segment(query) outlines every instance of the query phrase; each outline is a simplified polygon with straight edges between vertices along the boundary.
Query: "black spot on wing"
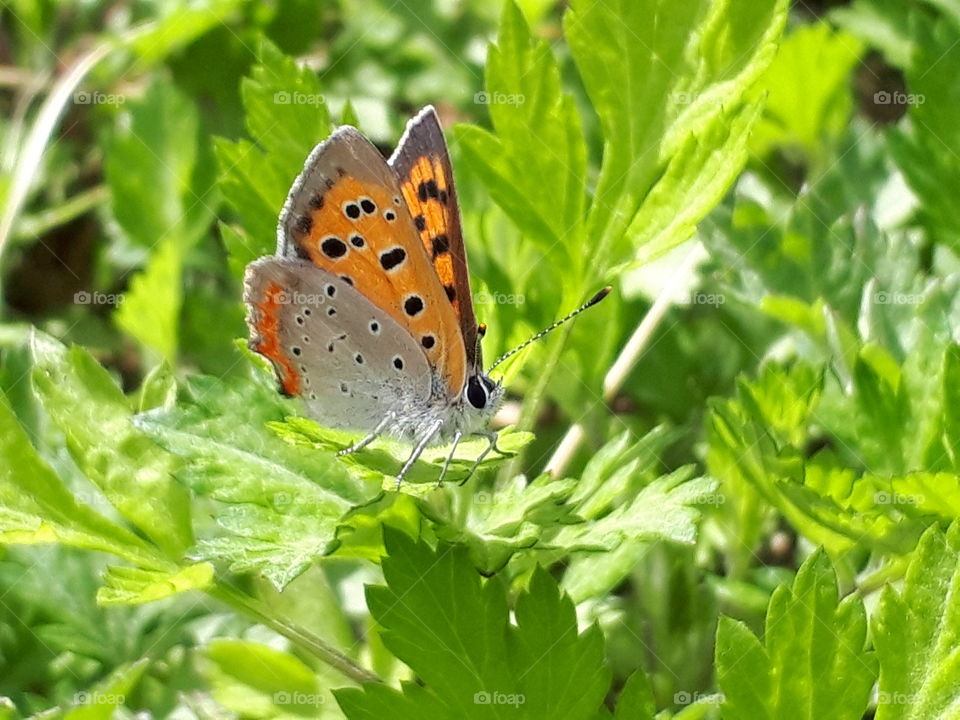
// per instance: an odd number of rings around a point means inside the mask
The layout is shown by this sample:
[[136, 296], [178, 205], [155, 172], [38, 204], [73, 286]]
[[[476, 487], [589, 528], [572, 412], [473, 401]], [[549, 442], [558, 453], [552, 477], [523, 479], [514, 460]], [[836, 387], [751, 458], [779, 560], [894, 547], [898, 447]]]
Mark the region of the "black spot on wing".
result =
[[449, 252], [450, 248], [449, 238], [444, 232], [434, 237], [431, 241], [432, 251], [433, 257]]
[[321, 242], [321, 249], [328, 258], [335, 259], [341, 257], [346, 254], [348, 248], [344, 242], [339, 238], [334, 236], [329, 236]]
[[400, 247], [395, 247], [380, 254], [380, 261], [381, 265], [385, 271], [390, 271], [401, 265], [406, 260], [406, 253], [404, 249]]

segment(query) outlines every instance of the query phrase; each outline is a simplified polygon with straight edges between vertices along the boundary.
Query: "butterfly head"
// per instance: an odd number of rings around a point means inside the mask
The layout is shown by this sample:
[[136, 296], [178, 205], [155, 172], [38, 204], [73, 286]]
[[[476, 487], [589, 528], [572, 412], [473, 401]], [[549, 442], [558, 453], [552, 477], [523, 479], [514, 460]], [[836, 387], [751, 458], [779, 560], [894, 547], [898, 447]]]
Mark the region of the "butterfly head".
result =
[[463, 401], [474, 410], [481, 412], [493, 412], [498, 406], [502, 396], [502, 384], [493, 380], [483, 372], [478, 372], [469, 377], [463, 392]]
[[472, 430], [485, 427], [498, 408], [502, 399], [503, 391], [502, 383], [495, 381], [478, 369], [469, 376], [462, 392], [459, 403], [463, 420], [460, 425], [462, 429], [468, 428]]

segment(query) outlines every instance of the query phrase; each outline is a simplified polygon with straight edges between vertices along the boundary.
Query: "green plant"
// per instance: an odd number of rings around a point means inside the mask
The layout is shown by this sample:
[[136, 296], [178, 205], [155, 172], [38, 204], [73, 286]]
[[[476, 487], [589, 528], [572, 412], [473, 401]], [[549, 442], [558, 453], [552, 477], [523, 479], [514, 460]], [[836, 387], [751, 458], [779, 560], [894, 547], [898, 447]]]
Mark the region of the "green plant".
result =
[[[784, 0], [574, 1], [562, 8], [534, 0], [506, 3], [498, 18], [482, 2], [413, 10], [371, 0], [317, 3], [134, 4], [127, 15], [20, 1], [2, 10], [14, 60], [30, 77], [10, 73], [10, 111], [0, 119], [12, 152], [0, 167], [0, 271], [0, 716], [20, 717], [45, 711], [104, 718], [136, 712], [254, 717], [952, 718], [960, 701], [956, 607], [960, 503], [956, 222], [950, 210], [957, 106], [953, 77], [960, 21], [950, 3], [861, 0], [822, 19], [789, 14]], [[267, 364], [246, 349], [240, 281], [247, 262], [273, 251], [277, 213], [305, 155], [339, 123], [354, 123], [386, 150], [411, 110], [433, 101], [446, 117], [476, 292], [513, 301], [478, 305], [488, 357], [515, 345], [607, 282], [617, 287], [612, 298], [504, 366], [512, 424], [472, 480], [460, 485], [484, 441], [464, 442], [442, 487], [434, 486], [447, 449], [429, 448], [398, 492], [391, 477], [410, 448], [386, 439], [342, 459], [334, 454], [360, 435], [327, 429], [278, 392]], [[55, 81], [43, 47], [74, 50], [90, 43]], [[850, 89], [882, 81], [902, 69], [902, 89], [878, 85], [871, 104]], [[893, 124], [884, 97], [908, 97]], [[277, 102], [283, 92], [316, 102]]]

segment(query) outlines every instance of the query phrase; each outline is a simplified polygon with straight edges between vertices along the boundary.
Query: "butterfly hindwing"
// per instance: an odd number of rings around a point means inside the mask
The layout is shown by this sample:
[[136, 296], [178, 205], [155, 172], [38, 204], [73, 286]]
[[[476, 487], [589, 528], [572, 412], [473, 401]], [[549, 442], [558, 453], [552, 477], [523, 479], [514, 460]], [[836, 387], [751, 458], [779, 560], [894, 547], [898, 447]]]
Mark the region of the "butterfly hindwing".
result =
[[406, 329], [339, 277], [302, 259], [267, 257], [250, 264], [246, 271], [244, 299], [248, 306], [247, 320], [251, 331], [250, 348], [268, 358], [274, 366], [284, 394], [301, 396], [311, 413], [333, 427], [370, 430], [392, 409], [422, 405], [430, 398], [431, 372], [422, 352]]
[[467, 368], [478, 368], [483, 362], [477, 355], [477, 325], [473, 309], [468, 267], [452, 167], [443, 133], [436, 112], [432, 106], [427, 106], [408, 123], [406, 131], [389, 162], [399, 177], [404, 200], [413, 219], [421, 241], [432, 263], [437, 276], [457, 316], [467, 358]]
[[311, 153], [284, 206], [278, 228], [278, 256], [305, 259], [350, 285], [410, 333], [430, 364], [443, 379], [451, 396], [461, 393], [466, 376], [466, 351], [455, 311], [431, 264], [402, 195], [397, 177], [377, 149], [353, 127], [341, 127]]

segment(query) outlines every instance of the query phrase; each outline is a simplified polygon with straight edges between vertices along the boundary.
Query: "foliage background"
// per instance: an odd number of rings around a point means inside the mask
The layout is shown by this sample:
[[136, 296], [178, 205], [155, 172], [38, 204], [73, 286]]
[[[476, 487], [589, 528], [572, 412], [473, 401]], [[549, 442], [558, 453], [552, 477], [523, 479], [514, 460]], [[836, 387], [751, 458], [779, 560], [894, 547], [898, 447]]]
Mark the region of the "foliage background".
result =
[[[131, 716], [138, 711], [181, 717], [959, 718], [958, 569], [960, 350], [957, 345], [960, 154], [960, 8], [950, 0], [865, 0], [824, 4], [757, 1], [385, 2], [374, 0], [72, 3], [14, 0], [0, 7], [0, 629], [0, 715]], [[451, 144], [487, 357], [512, 347], [609, 282], [614, 296], [504, 367], [509, 399], [498, 420], [510, 458], [488, 461], [468, 484], [432, 488], [443, 452], [429, 453], [399, 494], [386, 489], [407, 448], [387, 441], [344, 462], [331, 453], [351, 439], [304, 419], [245, 346], [240, 281], [245, 263], [272, 250], [277, 211], [308, 150], [341, 122], [355, 123], [387, 152], [410, 115], [427, 102], [438, 106]], [[458, 452], [452, 477], [463, 477], [482, 442]]]

